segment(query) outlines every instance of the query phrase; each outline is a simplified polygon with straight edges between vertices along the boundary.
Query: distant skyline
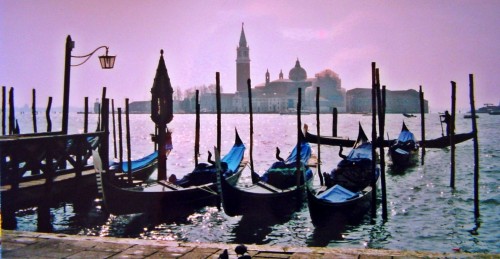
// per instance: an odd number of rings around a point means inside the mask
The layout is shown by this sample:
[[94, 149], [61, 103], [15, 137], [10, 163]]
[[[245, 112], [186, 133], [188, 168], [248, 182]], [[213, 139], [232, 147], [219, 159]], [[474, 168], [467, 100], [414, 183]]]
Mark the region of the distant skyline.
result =
[[340, 75], [344, 89], [369, 88], [371, 84], [371, 61], [375, 62], [380, 69], [381, 83], [391, 90], [416, 89], [422, 85], [432, 113], [451, 108], [451, 81], [457, 82], [457, 107], [464, 113], [469, 107], [469, 73], [474, 74], [476, 109], [487, 103], [500, 104], [500, 32], [500, 1], [484, 0], [432, 1], [428, 0], [374, 1], [300, 1], [230, 0], [200, 1], [148, 1], [114, 0], [110, 1], [82, 0], [67, 1], [59, 0], [0, 0], [0, 85], [14, 88], [16, 106], [31, 105], [31, 92], [34, 87], [37, 91], [37, 106], [45, 107], [49, 96], [53, 97], [53, 107], [62, 106], [65, 40], [69, 34], [76, 43], [72, 55], [85, 55], [102, 45], [109, 46], [109, 55], [117, 55], [115, 69], [101, 70], [97, 56], [105, 53], [99, 50], [86, 64], [71, 69], [70, 106], [83, 108], [84, 96], [92, 103], [101, 96], [102, 87], [107, 86], [107, 97], [115, 99], [116, 106], [122, 106], [126, 97], [132, 101], [149, 100], [154, 77], [162, 48], [173, 88], [186, 89], [215, 83], [215, 73], [220, 72], [223, 92], [231, 93], [236, 91], [236, 50], [243, 22], [250, 50], [252, 86], [263, 83], [268, 69], [272, 80], [276, 80], [281, 69], [286, 76], [298, 57], [309, 78], [326, 69], [331, 69]]

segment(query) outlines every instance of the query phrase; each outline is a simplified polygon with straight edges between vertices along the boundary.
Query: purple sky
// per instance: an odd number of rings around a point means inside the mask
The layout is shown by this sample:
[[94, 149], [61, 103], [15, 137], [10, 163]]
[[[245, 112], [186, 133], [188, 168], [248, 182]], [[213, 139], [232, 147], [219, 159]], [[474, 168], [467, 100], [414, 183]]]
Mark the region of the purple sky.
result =
[[23, 0], [0, 0], [0, 85], [15, 88], [16, 106], [31, 105], [31, 89], [36, 88], [38, 106], [46, 107], [48, 96], [53, 96], [53, 106], [62, 106], [65, 38], [70, 34], [76, 44], [72, 55], [88, 54], [100, 45], [109, 45], [111, 55], [118, 55], [114, 70], [101, 70], [96, 56], [82, 66], [71, 68], [71, 106], [83, 107], [84, 96], [88, 96], [92, 102], [101, 95], [102, 86], [107, 86], [107, 97], [114, 98], [117, 106], [122, 106], [126, 97], [133, 101], [150, 99], [150, 93], [161, 49], [165, 51], [164, 56], [173, 87], [183, 89], [215, 83], [215, 72], [221, 72], [221, 82], [224, 92], [235, 92], [236, 50], [243, 21], [250, 50], [252, 85], [265, 82], [265, 73], [268, 68], [272, 79], [276, 79], [281, 68], [286, 76], [298, 57], [309, 78], [327, 68], [338, 73], [345, 89], [371, 87], [371, 62], [376, 61], [381, 73], [381, 82], [391, 90], [417, 88], [422, 85], [433, 112], [449, 109], [451, 102], [451, 81], [457, 81], [457, 105], [463, 112], [469, 107], [468, 76], [471, 72], [475, 77], [476, 108], [482, 107], [484, 103], [499, 104], [500, 97], [500, 0], [442, 1], [332, 1], [274, 1], [265, 0], [243, 1], [165, 1]]

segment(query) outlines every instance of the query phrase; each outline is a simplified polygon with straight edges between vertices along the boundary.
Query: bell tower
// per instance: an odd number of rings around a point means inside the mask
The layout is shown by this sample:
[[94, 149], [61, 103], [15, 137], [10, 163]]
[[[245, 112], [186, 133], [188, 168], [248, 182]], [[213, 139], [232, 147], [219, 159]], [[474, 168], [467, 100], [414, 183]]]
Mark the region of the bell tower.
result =
[[267, 86], [270, 82], [270, 74], [267, 68], [267, 71], [265, 75], [265, 80]]
[[249, 48], [246, 39], [243, 26], [244, 25], [242, 22], [242, 28], [240, 36], [239, 44], [237, 48], [236, 71], [237, 80], [236, 84], [236, 88], [237, 92], [247, 92], [247, 81], [250, 77], [250, 69]]

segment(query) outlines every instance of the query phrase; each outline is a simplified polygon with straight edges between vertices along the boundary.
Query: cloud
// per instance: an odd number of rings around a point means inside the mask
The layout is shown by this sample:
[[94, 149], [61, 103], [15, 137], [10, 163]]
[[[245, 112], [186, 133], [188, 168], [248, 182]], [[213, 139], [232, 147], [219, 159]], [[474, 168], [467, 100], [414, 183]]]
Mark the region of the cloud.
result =
[[291, 29], [286, 29], [282, 31], [282, 36], [285, 38], [297, 41], [302, 41], [321, 40], [330, 39], [332, 34], [328, 31], [324, 29], [320, 29], [300, 28], [289, 28]]
[[368, 14], [359, 11], [355, 11], [342, 18], [333, 19], [330, 23], [332, 25], [325, 27], [325, 26], [316, 28], [308, 27], [299, 27], [285, 28], [282, 32], [282, 36], [287, 39], [298, 41], [326, 40], [333, 40], [337, 38], [344, 37], [348, 38], [348, 34], [353, 34], [359, 26], [363, 20], [366, 21]]

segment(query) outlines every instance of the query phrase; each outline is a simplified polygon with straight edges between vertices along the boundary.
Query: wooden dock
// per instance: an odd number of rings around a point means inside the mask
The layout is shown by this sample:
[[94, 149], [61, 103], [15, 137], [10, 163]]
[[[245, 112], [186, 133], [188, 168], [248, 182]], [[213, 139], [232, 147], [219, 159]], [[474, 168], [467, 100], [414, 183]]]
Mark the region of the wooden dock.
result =
[[[41, 257], [48, 258], [218, 258], [227, 248], [229, 258], [238, 258], [235, 249], [237, 245], [233, 244], [205, 243], [186, 243], [174, 241], [144, 240], [125, 238], [97, 237], [42, 233], [12, 231], [2, 230], [1, 258], [37, 258]], [[403, 258], [498, 258], [500, 254], [488, 254], [453, 252], [447, 253], [373, 249], [332, 248], [275, 246], [263, 245], [247, 245], [248, 250], [247, 254], [253, 258], [392, 258], [396, 257]]]
[[106, 138], [106, 132], [100, 132], [68, 135], [59, 133], [26, 134], [22, 135], [0, 136], [0, 156], [1, 184], [0, 189], [1, 193], [2, 209], [12, 211], [28, 207], [34, 206], [44, 199], [50, 199], [54, 197], [66, 197], [68, 193], [73, 193], [79, 196], [87, 196], [97, 192], [97, 188], [94, 168], [90, 160], [93, 149], [107, 145]]

